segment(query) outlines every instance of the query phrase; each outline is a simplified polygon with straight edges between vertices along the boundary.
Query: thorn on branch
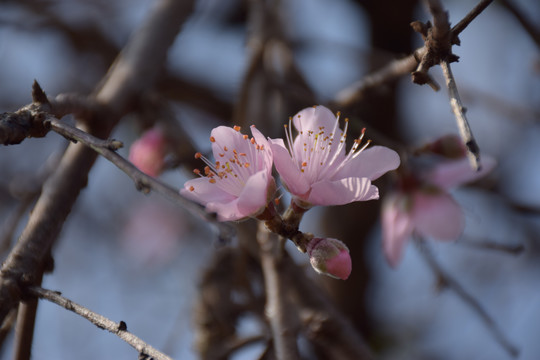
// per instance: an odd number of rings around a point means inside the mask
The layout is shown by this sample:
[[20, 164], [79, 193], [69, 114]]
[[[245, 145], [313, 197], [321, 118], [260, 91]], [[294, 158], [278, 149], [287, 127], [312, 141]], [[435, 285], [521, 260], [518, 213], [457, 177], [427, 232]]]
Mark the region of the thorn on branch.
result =
[[9, 112], [0, 114], [0, 142], [5, 145], [12, 145], [21, 143], [26, 137], [45, 137], [50, 128], [48, 120], [48, 113], [51, 109], [50, 104], [45, 94], [37, 82], [35, 80], [32, 89], [32, 96], [33, 102], [12, 113]]
[[32, 86], [32, 95], [33, 103], [35, 104], [50, 105], [49, 101], [45, 93], [42, 89], [39, 84], [35, 79]]

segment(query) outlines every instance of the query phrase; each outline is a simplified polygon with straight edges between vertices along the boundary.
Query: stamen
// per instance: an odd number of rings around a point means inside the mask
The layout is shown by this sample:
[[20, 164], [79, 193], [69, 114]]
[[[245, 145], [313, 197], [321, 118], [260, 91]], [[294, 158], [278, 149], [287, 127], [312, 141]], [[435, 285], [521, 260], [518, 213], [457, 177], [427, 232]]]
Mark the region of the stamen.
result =
[[238, 132], [241, 130], [241, 127], [236, 125], [232, 127], [234, 128], [233, 129]]

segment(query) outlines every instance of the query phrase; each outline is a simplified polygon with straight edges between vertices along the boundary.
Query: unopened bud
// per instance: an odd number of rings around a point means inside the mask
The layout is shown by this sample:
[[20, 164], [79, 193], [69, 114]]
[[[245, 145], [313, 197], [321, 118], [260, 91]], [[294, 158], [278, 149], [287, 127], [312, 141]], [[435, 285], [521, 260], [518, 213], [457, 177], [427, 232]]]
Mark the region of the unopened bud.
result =
[[161, 172], [164, 166], [165, 148], [165, 140], [163, 134], [159, 129], [153, 128], [144, 133], [141, 138], [134, 142], [130, 148], [129, 159], [137, 168], [148, 175], [153, 176], [158, 176]]
[[442, 156], [451, 159], [458, 159], [464, 157], [466, 154], [466, 148], [463, 142], [459, 136], [455, 134], [450, 134], [441, 137], [434, 141], [422, 147], [418, 152], [422, 153], [424, 152], [428, 152]]
[[310, 262], [314, 270], [319, 273], [344, 280], [348, 278], [352, 269], [352, 263], [347, 246], [339, 240], [332, 238], [313, 238], [307, 246], [307, 252], [310, 258]]

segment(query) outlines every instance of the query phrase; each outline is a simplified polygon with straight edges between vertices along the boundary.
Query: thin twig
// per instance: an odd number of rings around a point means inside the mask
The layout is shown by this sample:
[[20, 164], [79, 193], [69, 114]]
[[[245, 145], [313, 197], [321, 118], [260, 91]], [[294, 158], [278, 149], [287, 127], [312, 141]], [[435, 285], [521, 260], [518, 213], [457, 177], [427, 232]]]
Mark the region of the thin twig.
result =
[[500, 0], [500, 2], [518, 21], [524, 29], [529, 35], [533, 40], [540, 49], [540, 29], [528, 19], [524, 13], [519, 9], [517, 5], [508, 0]]
[[435, 258], [429, 247], [422, 239], [416, 238], [415, 242], [418, 247], [420, 253], [442, 285], [451, 289], [468, 305], [478, 314], [480, 318], [485, 324], [497, 342], [513, 357], [517, 357], [519, 354], [519, 349], [508, 340], [496, 323], [480, 303], [480, 302], [465, 290], [462, 285], [445, 271], [442, 268]]
[[171, 360], [173, 359], [149, 345], [141, 339], [133, 334], [127, 331], [127, 326], [123, 321], [117, 323], [78, 304], [60, 295], [60, 293], [35, 286], [27, 287], [26, 291], [33, 296], [45, 299], [56, 304], [81, 316], [100, 328], [108, 331], [116, 335], [138, 351], [138, 353], [148, 356], [156, 360]]
[[122, 146], [121, 142], [114, 140], [105, 140], [99, 139], [75, 127], [55, 118], [49, 118], [51, 129], [70, 140], [80, 142], [89, 147], [107, 159], [130, 177], [134, 182], [137, 188], [145, 192], [153, 190], [168, 198], [192, 213], [199, 216], [218, 230], [220, 238], [229, 242], [234, 235], [234, 229], [230, 224], [217, 221], [214, 216], [208, 213], [200, 206], [183, 197], [178, 190], [164, 183], [157, 179], [142, 172], [130, 162], [114, 151]]
[[[38, 299], [30, 299], [19, 303], [19, 307], [15, 331], [14, 348], [14, 354], [13, 359], [18, 360], [31, 360], [31, 355], [32, 345], [34, 334], [35, 321], [37, 312], [38, 303]], [[41, 278], [40, 280], [36, 285], [41, 285]]]
[[8, 314], [5, 318], [3, 323], [1, 324], [0, 329], [0, 349], [4, 348], [3, 347], [4, 342], [6, 338], [9, 334], [10, 333], [17, 318], [18, 310], [18, 308], [13, 308]]
[[415, 30], [421, 34], [424, 40], [426, 51], [424, 56], [419, 60], [419, 64], [416, 70], [412, 73], [413, 81], [418, 84], [422, 84], [429, 83], [430, 78], [428, 72], [431, 67], [438, 64], [442, 67], [449, 93], [451, 107], [456, 119], [459, 131], [467, 150], [467, 155], [473, 169], [477, 171], [481, 169], [480, 158], [480, 151], [472, 133], [466, 117], [464, 108], [460, 99], [456, 84], [450, 68], [450, 63], [458, 61], [459, 57], [452, 53], [452, 46], [459, 43], [458, 34], [466, 28], [470, 22], [480, 14], [492, 1], [482, 1], [472, 10], [451, 30], [447, 13], [439, 0], [426, 0], [427, 5], [433, 19], [433, 26], [428, 21], [427, 25], [417, 21], [411, 24]]
[[467, 156], [472, 167], [477, 171], [481, 170], [480, 155], [480, 151], [476, 141], [470, 128], [470, 126], [465, 114], [465, 108], [463, 107], [451, 69], [449, 61], [442, 61], [440, 64], [442, 68], [449, 94], [451, 107], [456, 119], [459, 131], [462, 138], [467, 149]]
[[415, 53], [404, 58], [392, 61], [381, 68], [365, 76], [361, 79], [341, 90], [334, 96], [333, 103], [338, 107], [343, 107], [351, 105], [355, 101], [361, 100], [365, 92], [369, 90], [394, 80], [404, 75], [409, 74], [417, 67], [418, 63], [417, 59], [422, 57], [426, 50], [424, 46], [415, 51]]
[[497, 251], [513, 255], [517, 255], [521, 254], [525, 250], [525, 246], [521, 244], [512, 245], [508, 244], [503, 244], [488, 240], [482, 241], [475, 240], [475, 241], [464, 239], [460, 239], [458, 243], [473, 248], [486, 249], [490, 250]]
[[461, 32], [481, 13], [494, 1], [492, 0], [481, 0], [462, 20], [451, 29], [452, 36], [456, 39]]
[[257, 234], [257, 240], [260, 247], [261, 263], [263, 272], [267, 301], [265, 311], [271, 328], [276, 359], [281, 360], [292, 360], [300, 358], [297, 347], [296, 327], [294, 323], [297, 318], [291, 315], [291, 305], [287, 299], [287, 293], [286, 282], [283, 281], [283, 272], [280, 271], [281, 255], [282, 250], [277, 235], [270, 233], [263, 222], [259, 222], [259, 228]]

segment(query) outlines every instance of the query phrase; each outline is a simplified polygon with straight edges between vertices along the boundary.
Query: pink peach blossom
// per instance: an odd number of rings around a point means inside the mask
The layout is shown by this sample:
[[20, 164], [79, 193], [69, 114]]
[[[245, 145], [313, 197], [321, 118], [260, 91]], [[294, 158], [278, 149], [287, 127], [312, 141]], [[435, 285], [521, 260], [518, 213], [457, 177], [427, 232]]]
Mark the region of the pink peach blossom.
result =
[[[378, 189], [370, 183], [388, 171], [395, 169], [399, 166], [400, 160], [397, 152], [382, 146], [376, 146], [366, 149], [369, 142], [361, 147], [361, 142], [363, 135], [355, 141], [350, 151], [346, 155], [345, 144], [348, 120], [345, 120], [345, 129], [341, 130], [339, 123], [339, 117], [334, 116], [324, 105], [303, 109], [289, 121], [289, 125], [286, 129], [287, 147], [282, 139], [274, 139], [270, 141], [274, 157], [274, 163], [284, 185], [293, 196], [296, 204], [301, 207], [308, 208], [314, 205], [341, 205], [356, 201], [362, 201], [375, 199], [379, 198]], [[299, 133], [293, 141], [291, 122]]]
[[352, 263], [348, 249], [346, 245], [338, 239], [330, 238], [313, 238], [308, 244], [306, 249], [309, 256], [312, 267], [319, 273], [344, 280], [348, 278], [352, 270]]
[[207, 165], [204, 172], [206, 176], [202, 176], [199, 170], [194, 171], [202, 177], [185, 182], [180, 194], [205, 206], [207, 211], [217, 213], [219, 221], [229, 221], [238, 220], [257, 215], [263, 211], [275, 189], [275, 182], [271, 174], [272, 166], [272, 152], [265, 137], [252, 125], [251, 130], [253, 139], [239, 132], [239, 127], [232, 128], [224, 126], [220, 126], [212, 130], [210, 139], [215, 160], [215, 164], [199, 154], [195, 157], [201, 157]]
[[156, 177], [160, 174], [163, 168], [164, 162], [166, 142], [162, 132], [158, 128], [154, 128], [147, 131], [137, 140], [131, 145], [129, 153], [129, 160], [140, 170], [148, 175]]
[[413, 233], [438, 240], [445, 241], [457, 240], [461, 234], [465, 225], [463, 212], [461, 208], [448, 192], [452, 188], [471, 181], [481, 178], [493, 169], [495, 165], [494, 159], [484, 156], [481, 171], [473, 171], [466, 157], [457, 160], [444, 161], [423, 175], [416, 178], [404, 180], [407, 184], [397, 191], [384, 198], [382, 208], [382, 227], [383, 251], [388, 262], [393, 267], [397, 266], [402, 256], [404, 247]]

